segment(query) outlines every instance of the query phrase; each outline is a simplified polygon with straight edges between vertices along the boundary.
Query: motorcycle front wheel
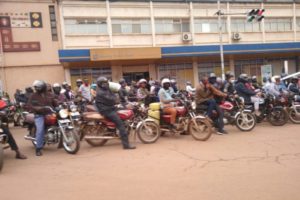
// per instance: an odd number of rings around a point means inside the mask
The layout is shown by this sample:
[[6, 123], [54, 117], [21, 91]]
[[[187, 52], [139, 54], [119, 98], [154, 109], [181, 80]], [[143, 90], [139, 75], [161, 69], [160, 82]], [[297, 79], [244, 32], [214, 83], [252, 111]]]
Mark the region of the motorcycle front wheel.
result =
[[274, 109], [268, 114], [267, 118], [270, 123], [274, 126], [282, 126], [286, 124], [288, 120], [288, 115], [286, 111], [282, 108], [283, 109]]
[[191, 119], [190, 125], [189, 123], [188, 131], [192, 136], [195, 140], [204, 141], [208, 140], [211, 136], [212, 134], [212, 124], [208, 119], [204, 118], [205, 119], [195, 118], [195, 124]]
[[138, 127], [137, 132], [136, 132], [139, 139], [141, 141], [145, 144], [155, 143], [159, 138], [160, 136], [160, 128], [155, 122], [149, 121], [145, 121], [143, 124]]
[[[294, 123], [296, 124], [300, 124], [300, 118], [299, 114], [297, 117], [297, 113], [298, 111], [298, 113], [300, 112], [300, 108], [298, 107], [295, 108], [294, 110], [294, 108], [290, 108], [288, 112], [289, 119]], [[297, 111], [296, 113], [296, 110], [295, 109], [297, 109]]]
[[0, 144], [0, 172], [2, 170], [4, 162], [4, 153], [2, 144]]
[[75, 154], [79, 151], [80, 147], [80, 141], [78, 135], [72, 130], [65, 130], [64, 137], [62, 137], [62, 143], [64, 148], [67, 153], [71, 154]]
[[256, 117], [250, 112], [241, 112], [236, 118], [236, 125], [239, 130], [244, 131], [251, 131], [256, 125]]

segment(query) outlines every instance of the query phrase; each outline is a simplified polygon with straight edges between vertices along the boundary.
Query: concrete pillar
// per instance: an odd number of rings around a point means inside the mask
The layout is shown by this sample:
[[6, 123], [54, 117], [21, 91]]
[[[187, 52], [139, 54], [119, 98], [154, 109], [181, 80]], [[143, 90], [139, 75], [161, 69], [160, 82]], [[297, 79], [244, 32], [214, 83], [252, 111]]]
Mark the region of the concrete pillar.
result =
[[111, 67], [112, 73], [112, 80], [113, 82], [117, 82], [123, 77], [123, 73], [122, 66], [113, 66]]
[[155, 64], [149, 64], [149, 77], [153, 79], [151, 80], [157, 80], [158, 78], [158, 76]]
[[195, 38], [194, 23], [194, 19], [193, 8], [193, 4], [194, 3], [190, 2], [190, 29], [192, 37], [192, 44], [195, 45]]
[[150, 12], [151, 22], [152, 38], [152, 46], [154, 47], [156, 46], [156, 42], [155, 31], [156, 33], [155, 26], [155, 22], [154, 15], [153, 4], [151, 0], [150, 3]]
[[198, 69], [198, 62], [197, 61], [193, 61], [192, 66], [193, 64], [193, 68], [194, 82], [194, 86], [197, 86], [199, 82]]
[[297, 17], [296, 10], [296, 5], [297, 4], [293, 3], [293, 24], [294, 36], [294, 40], [296, 43], [297, 39], [297, 30], [296, 15]]
[[[229, 44], [233, 43], [232, 42], [232, 38], [231, 40], [232, 36], [231, 29], [231, 18], [229, 14], [226, 19], [227, 21], [226, 20], [227, 25], [226, 28], [227, 26], [227, 31]], [[228, 1], [227, 4], [227, 11], [225, 12], [230, 13], [230, 5]]]
[[65, 82], [66, 80], [66, 82], [71, 84], [71, 80], [70, 69], [68, 68], [64, 68]]
[[113, 46], [112, 30], [112, 25], [110, 13], [110, 5], [109, 0], [106, 0], [106, 4], [107, 18], [107, 25], [109, 37], [110, 44], [110, 48], [114, 47]]
[[[262, 37], [262, 42], [265, 43], [266, 43], [266, 39], [265, 28], [265, 21], [263, 18], [261, 22]], [[261, 3], [261, 9], [264, 9], [264, 3]]]
[[235, 63], [234, 65], [234, 59], [232, 58], [229, 59], [230, 71], [233, 72], [235, 75], [235, 65], [234, 67]]

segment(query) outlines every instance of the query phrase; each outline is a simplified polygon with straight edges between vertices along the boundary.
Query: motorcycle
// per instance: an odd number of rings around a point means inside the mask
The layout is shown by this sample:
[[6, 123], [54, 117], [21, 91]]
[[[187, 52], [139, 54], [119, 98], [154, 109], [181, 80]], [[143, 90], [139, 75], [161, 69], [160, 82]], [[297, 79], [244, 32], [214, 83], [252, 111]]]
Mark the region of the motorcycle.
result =
[[16, 109], [14, 113], [13, 119], [14, 123], [15, 126], [19, 126], [23, 127], [24, 125], [25, 117], [23, 116], [26, 116], [22, 113], [24, 113], [24, 108], [23, 110], [24, 105], [25, 104], [21, 102], [17, 104], [16, 105]]
[[[152, 109], [154, 112], [153, 114], [149, 114], [149, 117], [156, 120], [160, 125], [160, 129], [163, 135], [166, 132], [170, 132], [174, 134], [178, 133], [181, 134], [191, 134], [195, 140], [204, 141], [208, 140], [211, 136], [212, 132], [212, 127], [209, 119], [201, 115], [196, 115], [192, 107], [192, 102], [186, 98], [186, 96], [182, 93], [178, 93], [178, 102], [179, 106], [173, 108], [177, 109], [176, 122], [174, 125], [175, 129], [170, 130], [171, 120], [171, 115], [165, 114], [160, 110], [160, 104], [156, 103], [150, 104], [150, 108], [153, 107]], [[157, 114], [160, 114], [158, 119]], [[155, 110], [157, 111], [155, 115]]]
[[4, 133], [3, 135], [3, 131], [2, 126], [7, 126], [7, 124], [2, 121], [3, 117], [7, 116], [5, 111], [0, 111], [0, 173], [2, 169], [4, 164], [4, 152], [3, 150], [7, 148], [9, 148], [8, 144], [7, 142], [8, 138]]
[[[245, 108], [245, 105], [243, 99], [236, 95], [232, 95], [227, 98], [227, 101], [221, 101], [219, 105], [222, 110], [224, 111], [224, 115], [223, 119], [224, 125], [229, 125], [227, 124], [235, 125], [239, 130], [244, 131], [251, 131], [256, 125], [256, 119], [251, 110]], [[208, 106], [204, 104], [199, 104], [201, 105], [197, 105], [196, 112], [199, 113], [206, 114], [208, 107]], [[214, 122], [218, 119], [218, 115], [216, 111], [214, 110], [212, 115], [212, 119]], [[216, 123], [214, 123], [215, 127], [217, 127]]]
[[[262, 122], [265, 118], [274, 126], [282, 126], [287, 123], [288, 119], [288, 117], [287, 113], [284, 108], [285, 101], [286, 101], [284, 97], [281, 97], [277, 98], [273, 95], [262, 93], [262, 98], [259, 107], [259, 109], [261, 113], [258, 117], [256, 114], [256, 118], [258, 123]], [[246, 108], [252, 110], [253, 114], [254, 112], [254, 108], [253, 104], [250, 104], [246, 106]]]
[[[72, 154], [76, 154], [80, 148], [80, 143], [78, 135], [74, 132], [73, 127], [71, 122], [68, 118], [68, 110], [61, 107], [56, 111], [49, 107], [44, 108], [48, 108], [51, 114], [45, 116], [45, 126], [44, 145], [46, 144], [50, 145], [51, 144], [58, 144], [63, 146], [64, 150], [68, 153]], [[33, 145], [36, 146], [36, 129], [34, 123], [34, 114], [26, 114], [25, 119], [26, 123], [29, 124], [28, 128], [29, 134], [24, 137], [27, 140], [32, 141]]]
[[287, 102], [286, 109], [288, 114], [289, 120], [296, 124], [300, 124], [300, 96], [298, 95], [291, 95], [287, 97]]
[[[93, 146], [102, 146], [110, 140], [120, 138], [116, 125], [104, 117], [96, 111], [95, 107], [88, 106], [87, 108], [88, 112], [83, 113], [81, 128], [81, 139], [85, 139], [87, 143]], [[136, 137], [136, 134], [141, 141], [146, 144], [153, 143], [157, 141], [160, 136], [160, 130], [158, 125], [151, 119], [147, 119], [146, 110], [143, 106], [140, 106], [136, 103], [130, 103], [132, 109], [123, 109], [117, 110], [117, 113], [122, 120], [123, 120], [128, 133], [129, 134], [133, 129]]]

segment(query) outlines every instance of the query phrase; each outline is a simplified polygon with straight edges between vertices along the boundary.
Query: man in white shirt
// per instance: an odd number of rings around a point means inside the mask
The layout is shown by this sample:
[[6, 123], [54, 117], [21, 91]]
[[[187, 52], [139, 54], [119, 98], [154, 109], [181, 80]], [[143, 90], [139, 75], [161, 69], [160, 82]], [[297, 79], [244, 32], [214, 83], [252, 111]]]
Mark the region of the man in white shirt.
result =
[[87, 78], [86, 77], [83, 81], [83, 83], [79, 88], [78, 92], [79, 92], [81, 96], [89, 102], [91, 101], [91, 90], [89, 82]]

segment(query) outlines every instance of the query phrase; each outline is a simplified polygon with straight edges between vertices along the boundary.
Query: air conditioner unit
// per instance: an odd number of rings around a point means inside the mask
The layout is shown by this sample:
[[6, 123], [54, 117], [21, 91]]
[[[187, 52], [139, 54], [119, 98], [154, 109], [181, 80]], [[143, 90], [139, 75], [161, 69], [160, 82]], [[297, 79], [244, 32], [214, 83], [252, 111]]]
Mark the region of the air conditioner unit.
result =
[[185, 41], [191, 41], [192, 40], [192, 36], [191, 33], [183, 33], [182, 36], [182, 40]]
[[232, 34], [232, 39], [235, 40], [240, 40], [241, 38], [239, 33], [235, 32], [233, 33]]

